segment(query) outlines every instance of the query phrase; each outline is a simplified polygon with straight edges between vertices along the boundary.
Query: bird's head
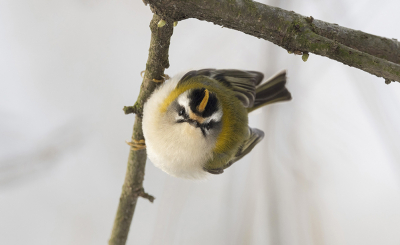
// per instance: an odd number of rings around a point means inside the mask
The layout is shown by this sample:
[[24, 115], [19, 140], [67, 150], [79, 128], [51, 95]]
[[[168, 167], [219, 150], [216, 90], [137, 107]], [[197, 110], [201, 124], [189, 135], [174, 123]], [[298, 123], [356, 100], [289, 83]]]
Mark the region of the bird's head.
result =
[[194, 89], [190, 89], [184, 92], [180, 95], [177, 98], [171, 105], [169, 109], [169, 114], [172, 116], [171, 121], [176, 124], [182, 124], [183, 127], [193, 132], [201, 132], [204, 138], [212, 136], [216, 137], [221, 130], [222, 108], [215, 93], [212, 92], [204, 88], [196, 88]]

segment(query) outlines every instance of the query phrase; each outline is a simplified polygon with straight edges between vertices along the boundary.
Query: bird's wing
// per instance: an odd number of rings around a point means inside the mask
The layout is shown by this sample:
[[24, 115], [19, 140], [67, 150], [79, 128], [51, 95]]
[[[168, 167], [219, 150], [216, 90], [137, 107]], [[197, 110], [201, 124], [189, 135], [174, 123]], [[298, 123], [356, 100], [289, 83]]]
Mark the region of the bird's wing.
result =
[[224, 168], [226, 168], [230, 166], [235, 162], [239, 160], [250, 152], [264, 137], [264, 132], [256, 128], [250, 128], [249, 126], [250, 134], [249, 138], [242, 143], [237, 152], [225, 166]]
[[209, 69], [204, 69], [200, 70], [194, 70], [189, 72], [182, 77], [181, 81], [188, 79], [195, 76], [206, 76], [216, 80], [233, 90], [235, 92], [235, 96], [241, 101], [246, 108], [251, 108], [254, 104], [256, 96], [256, 86], [261, 83], [264, 77], [262, 73], [254, 71], [249, 71], [230, 69], [223, 70]]
[[248, 112], [252, 111], [268, 104], [283, 101], [291, 100], [291, 95], [286, 86], [286, 71], [284, 70], [274, 76], [270, 78], [265, 82], [256, 88], [256, 98], [253, 107], [248, 108]]
[[249, 126], [249, 137], [243, 142], [234, 156], [230, 158], [230, 159], [222, 168], [216, 169], [212, 169], [205, 167], [204, 166], [204, 170], [212, 174], [219, 174], [223, 173], [223, 169], [225, 169], [229, 167], [234, 163], [239, 160], [246, 155], [262, 140], [264, 136], [264, 132], [256, 128], [250, 128]]

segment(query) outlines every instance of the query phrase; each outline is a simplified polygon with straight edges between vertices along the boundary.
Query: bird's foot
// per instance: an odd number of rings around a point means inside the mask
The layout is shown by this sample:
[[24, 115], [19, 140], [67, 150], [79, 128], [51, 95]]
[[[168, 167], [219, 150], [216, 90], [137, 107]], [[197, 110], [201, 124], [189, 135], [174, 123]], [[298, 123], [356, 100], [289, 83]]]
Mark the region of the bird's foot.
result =
[[143, 139], [141, 140], [134, 140], [131, 142], [126, 141], [126, 142], [130, 147], [131, 145], [131, 150], [135, 151], [140, 150], [142, 150], [146, 148], [145, 140]]

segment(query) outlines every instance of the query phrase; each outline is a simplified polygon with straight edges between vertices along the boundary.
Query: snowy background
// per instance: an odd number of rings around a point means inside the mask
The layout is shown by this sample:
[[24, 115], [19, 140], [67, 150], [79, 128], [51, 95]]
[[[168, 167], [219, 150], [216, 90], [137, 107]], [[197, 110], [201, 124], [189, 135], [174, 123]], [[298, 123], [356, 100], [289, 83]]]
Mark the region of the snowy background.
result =
[[[127, 244], [199, 244], [328, 245], [400, 245], [400, 83], [386, 85], [382, 79], [331, 60], [311, 54], [307, 62], [268, 42], [231, 30], [196, 20], [184, 20], [174, 30], [170, 50], [170, 67], [165, 73], [171, 75], [192, 68], [232, 68], [262, 71], [268, 77], [283, 69], [288, 71], [288, 87], [294, 97], [291, 102], [272, 105], [250, 115], [250, 125], [266, 132], [266, 138], [247, 156], [220, 175], [205, 182], [193, 182], [170, 177], [148, 162], [144, 184], [145, 190], [157, 198], [153, 204], [141, 198], [138, 202]], [[149, 23], [152, 17], [151, 9], [138, 0], [52, 0], [0, 0], [0, 244], [20, 245], [25, 244], [89, 245], [106, 244], [110, 236], [124, 178], [129, 147], [124, 142], [131, 137], [134, 115], [123, 115], [122, 107], [135, 103], [141, 81], [140, 72], [145, 69], [150, 36]], [[346, 27], [391, 38], [400, 38], [399, 1], [346, 0], [316, 1], [272, 0], [265, 3]]]

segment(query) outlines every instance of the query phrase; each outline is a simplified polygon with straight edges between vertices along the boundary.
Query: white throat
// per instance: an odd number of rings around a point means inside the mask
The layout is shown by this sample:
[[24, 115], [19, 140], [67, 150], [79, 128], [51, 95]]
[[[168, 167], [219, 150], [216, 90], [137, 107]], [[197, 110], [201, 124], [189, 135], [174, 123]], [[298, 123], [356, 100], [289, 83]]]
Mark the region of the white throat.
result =
[[[204, 179], [210, 174], [202, 169], [212, 157], [212, 153], [215, 143], [206, 140], [199, 129], [192, 126], [187, 123], [177, 123], [171, 122], [168, 112], [164, 114], [160, 114], [160, 106], [173, 90], [186, 72], [175, 76], [167, 81], [154, 92], [144, 106], [143, 117], [143, 130], [146, 142], [148, 156], [155, 166], [161, 169], [165, 172], [176, 177], [191, 179]], [[179, 101], [179, 103], [188, 105], [188, 101]]]

